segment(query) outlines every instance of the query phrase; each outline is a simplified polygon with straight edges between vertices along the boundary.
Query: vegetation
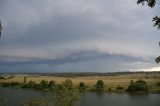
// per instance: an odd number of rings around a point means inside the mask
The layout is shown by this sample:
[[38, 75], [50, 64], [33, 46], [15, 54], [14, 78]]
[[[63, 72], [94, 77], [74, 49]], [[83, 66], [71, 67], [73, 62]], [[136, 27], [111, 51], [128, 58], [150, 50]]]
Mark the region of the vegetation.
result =
[[117, 86], [117, 88], [115, 89], [119, 90], [123, 90], [125, 88], [121, 86]]
[[[158, 92], [160, 88], [159, 86], [160, 74], [160, 73], [155, 72], [157, 73], [141, 73], [127, 74], [108, 76], [100, 76], [102, 77], [96, 76], [92, 76], [84, 77], [86, 76], [80, 77], [62, 77], [44, 76], [40, 76], [35, 79], [34, 80], [35, 77], [31, 75], [27, 77], [27, 81], [24, 81], [24, 76], [22, 77], [15, 77], [12, 79], [3, 80], [5, 79], [0, 80], [0, 83], [4, 86], [9, 87], [24, 88], [29, 89], [48, 90], [53, 93], [53, 102], [54, 106], [73, 106], [79, 98], [81, 94], [81, 93], [90, 91], [100, 93], [104, 91], [116, 92], [117, 91], [125, 91], [126, 88], [128, 92], [147, 92], [148, 90], [152, 92]], [[35, 99], [27, 101], [25, 101], [23, 106], [48, 106], [48, 101], [44, 99]], [[145, 81], [143, 80], [137, 80], [141, 78], [145, 79]], [[147, 85], [147, 84], [152, 85], [152, 87]], [[147, 75], [147, 80], [146, 78]], [[15, 79], [18, 78], [20, 79]], [[100, 79], [102, 80], [97, 80]], [[4, 106], [6, 105], [1, 105]]]
[[145, 81], [141, 80], [139, 80], [135, 82], [132, 81], [134, 80], [131, 80], [130, 85], [128, 87], [128, 91], [130, 92], [143, 91], [148, 91], [148, 86]]
[[98, 80], [96, 84], [96, 90], [99, 91], [103, 91], [104, 89], [104, 82], [102, 80]]
[[[146, 2], [148, 6], [152, 8], [155, 7], [156, 3], [158, 3], [158, 0], [138, 0], [137, 3], [140, 4], [140, 2], [143, 6], [145, 3]], [[152, 21], [155, 22], [154, 25], [154, 27], [158, 27], [156, 28], [160, 29], [160, 17], [156, 15], [153, 19]]]
[[34, 99], [26, 101], [23, 103], [23, 106], [49, 106], [48, 101], [48, 100], [44, 98], [39, 98], [41, 99]]
[[54, 98], [54, 105], [57, 106], [73, 106], [76, 100], [77, 101], [79, 98], [80, 94], [77, 89], [67, 89], [69, 88], [63, 85], [59, 85], [55, 87], [54, 92], [54, 96], [53, 94]]
[[158, 81], [157, 86], [160, 87], [160, 82], [159, 83]]
[[42, 87], [43, 89], [44, 87], [44, 89], [48, 87], [48, 81], [44, 80], [42, 80], [40, 84]]
[[21, 85], [21, 88], [36, 88], [36, 83], [32, 81], [29, 81], [27, 84], [25, 83]]
[[110, 87], [109, 86], [108, 91], [112, 91], [112, 88]]
[[3, 83], [2, 86], [5, 87], [9, 86], [14, 87], [12, 86], [16, 87], [20, 85], [20, 83], [18, 82], [11, 82], [9, 83]]
[[50, 82], [49, 80], [48, 86], [49, 88], [53, 88], [55, 85], [56, 84], [55, 81], [51, 80]]
[[65, 87], [69, 89], [72, 89], [73, 85], [71, 80], [70, 79], [66, 79], [63, 84], [64, 84]]
[[[0, 79], [0, 85], [8, 87], [23, 88], [29, 89], [44, 90], [52, 91], [56, 88], [54, 87], [57, 86], [62, 89], [62, 85], [69, 86], [67, 85], [71, 86], [68, 88], [72, 89], [72, 88], [76, 89], [80, 92], [94, 92], [98, 91], [96, 87], [97, 82], [100, 78], [103, 82], [106, 82], [103, 84], [107, 86], [104, 86], [103, 91], [110, 91], [114, 92], [118, 91], [118, 93], [120, 89], [116, 88], [120, 85], [122, 86], [119, 86], [124, 88], [121, 91], [123, 90], [125, 92], [126, 88], [127, 90], [129, 85], [130, 85], [130, 81], [133, 79], [135, 81], [137, 81], [139, 79], [145, 79], [145, 81], [147, 84], [152, 86], [153, 87], [148, 86], [149, 90], [149, 92], [155, 93], [160, 91], [160, 87], [156, 84], [160, 82], [160, 72], [132, 72], [128, 74], [126, 72], [124, 73], [117, 73], [103, 74], [107, 76], [72, 76], [71, 74], [71, 77], [48, 76], [38, 75], [33, 74], [27, 75], [27, 80], [25, 84], [24, 81], [24, 77], [27, 74], [23, 75], [23, 74], [21, 75], [11, 74], [14, 75], [14, 78], [10, 79]], [[68, 79], [71, 81], [66, 81], [64, 80]], [[65, 84], [69, 82], [71, 84]], [[5, 75], [1, 75], [1, 76], [5, 76]], [[94, 72], [93, 75], [95, 74], [96, 75]], [[11, 76], [9, 75], [7, 75], [7, 76]], [[46, 81], [41, 81], [44, 80]], [[101, 72], [100, 74], [102, 74]], [[45, 73], [44, 75], [46, 75]], [[77, 75], [79, 75], [78, 73]], [[146, 78], [147, 76], [147, 80]], [[35, 77], [36, 76], [38, 77]]]
[[27, 77], [24, 77], [24, 83], [26, 83], [27, 79]]
[[80, 82], [79, 85], [79, 91], [81, 92], [85, 92], [86, 88], [86, 87], [84, 83], [85, 82]]
[[80, 88], [85, 87], [85, 84], [82, 82], [80, 82], [79, 85]]

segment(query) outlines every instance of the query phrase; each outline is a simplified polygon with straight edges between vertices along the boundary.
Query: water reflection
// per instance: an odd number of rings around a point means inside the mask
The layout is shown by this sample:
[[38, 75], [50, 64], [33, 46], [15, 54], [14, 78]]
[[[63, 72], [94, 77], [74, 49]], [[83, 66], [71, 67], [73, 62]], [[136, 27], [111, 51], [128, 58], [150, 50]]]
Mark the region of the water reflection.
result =
[[0, 97], [0, 106], [7, 106], [8, 101], [7, 98]]
[[[160, 99], [160, 94], [150, 94], [146, 95], [142, 94], [137, 94], [113, 93], [104, 93], [100, 94], [94, 93], [84, 93], [81, 97], [79, 101], [72, 105], [75, 106], [160, 106], [160, 102], [159, 97]], [[37, 91], [29, 90], [18, 89], [2, 88], [0, 86], [0, 96], [3, 98], [0, 98], [0, 106], [22, 106], [22, 104], [24, 101], [31, 100], [35, 98], [45, 98], [49, 102], [48, 106], [53, 106], [53, 98], [54, 98], [53, 94], [46, 92]], [[69, 96], [67, 96], [63, 95], [63, 98], [69, 98]], [[61, 97], [58, 99], [63, 100]], [[68, 92], [65, 94], [69, 93], [71, 92]], [[61, 102], [62, 104], [62, 101]]]

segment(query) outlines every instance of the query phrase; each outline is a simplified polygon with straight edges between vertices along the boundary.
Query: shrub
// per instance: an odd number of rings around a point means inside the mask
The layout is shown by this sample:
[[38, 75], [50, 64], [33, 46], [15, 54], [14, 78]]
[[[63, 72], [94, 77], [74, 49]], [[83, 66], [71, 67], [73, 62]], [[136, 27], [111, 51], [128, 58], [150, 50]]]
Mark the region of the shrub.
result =
[[48, 81], [44, 80], [42, 80], [40, 84], [42, 87], [43, 88], [47, 88], [48, 86]]
[[139, 91], [148, 91], [148, 85], [146, 85], [146, 82], [142, 80], [137, 80], [139, 81], [133, 82], [131, 79], [130, 85], [128, 87], [128, 91], [132, 92]]
[[11, 85], [8, 83], [2, 83], [3, 88], [4, 87], [7, 87]]
[[48, 87], [52, 88], [55, 84], [55, 81], [51, 80], [50, 82], [49, 80]]
[[21, 84], [18, 82], [12, 82], [11, 81], [10, 86], [19, 86]]
[[110, 86], [108, 89], [108, 91], [111, 91], [112, 90]]
[[36, 84], [35, 82], [31, 81], [30, 81], [26, 84], [24, 84], [20, 87], [23, 88], [35, 88]]
[[98, 80], [96, 84], [96, 89], [99, 91], [103, 91], [104, 87], [104, 82], [102, 80]]
[[84, 92], [85, 90], [85, 84], [82, 82], [80, 82], [79, 85], [79, 90], [80, 92]]
[[26, 83], [27, 79], [27, 77], [24, 77], [24, 83]]
[[80, 82], [79, 85], [79, 87], [85, 87], [85, 84], [82, 82]]
[[158, 81], [157, 86], [160, 87], [160, 82], [159, 83]]
[[119, 90], [123, 90], [125, 88], [121, 86], [117, 86], [117, 88], [115, 89]]
[[21, 84], [18, 82], [11, 82], [9, 83], [3, 83], [2, 86], [5, 87], [11, 86], [12, 87], [19, 86]]
[[56, 93], [55, 91], [53, 97], [54, 99], [54, 106], [74, 106], [76, 102], [79, 98], [80, 97], [80, 93], [75, 89], [69, 89], [65, 87], [63, 90], [58, 90], [60, 89], [56, 90]]
[[71, 89], [73, 85], [71, 80], [70, 79], [66, 79], [64, 82], [64, 86], [67, 88]]

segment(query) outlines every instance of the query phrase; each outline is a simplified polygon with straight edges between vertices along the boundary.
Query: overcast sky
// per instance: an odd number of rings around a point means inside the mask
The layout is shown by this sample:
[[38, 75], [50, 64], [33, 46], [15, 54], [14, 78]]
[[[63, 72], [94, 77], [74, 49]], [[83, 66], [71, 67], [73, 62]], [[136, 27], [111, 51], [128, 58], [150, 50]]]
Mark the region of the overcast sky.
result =
[[160, 70], [159, 65], [155, 63], [154, 59], [160, 55], [160, 49], [157, 44], [160, 40], [160, 31], [153, 26], [152, 18], [157, 14], [159, 14], [159, 6], [152, 9], [147, 6], [137, 5], [135, 0], [0, 0], [0, 17], [3, 27], [2, 36], [0, 39], [0, 72], [104, 72], [127, 71], [144, 70], [148, 71], [152, 70]]

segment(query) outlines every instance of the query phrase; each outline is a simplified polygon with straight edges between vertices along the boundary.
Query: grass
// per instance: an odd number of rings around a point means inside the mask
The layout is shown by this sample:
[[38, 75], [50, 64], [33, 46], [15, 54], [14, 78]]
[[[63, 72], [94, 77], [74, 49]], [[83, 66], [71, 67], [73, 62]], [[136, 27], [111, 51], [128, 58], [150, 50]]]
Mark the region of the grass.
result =
[[68, 79], [72, 80], [73, 84], [73, 86], [77, 87], [78, 86], [80, 82], [84, 82], [87, 87], [88, 85], [88, 89], [92, 88], [95, 84], [96, 84], [97, 80], [103, 80], [105, 87], [105, 91], [109, 91], [108, 90], [110, 87], [112, 91], [116, 91], [117, 86], [120, 86], [124, 88], [123, 90], [127, 89], [128, 86], [131, 80], [135, 81], [141, 79], [147, 82], [148, 85], [151, 86], [150, 92], [158, 92], [160, 91], [160, 87], [157, 86], [157, 83], [160, 82], [160, 73], [138, 73], [134, 74], [122, 74], [114, 76], [87, 76], [65, 77], [51, 76], [35, 75], [22, 75], [24, 74], [18, 75], [20, 74], [16, 75], [15, 73], [14, 78], [10, 79], [0, 79], [0, 83], [9, 82], [20, 82], [20, 83], [24, 82], [24, 77], [26, 76], [27, 78], [26, 82], [33, 81], [37, 83], [39, 83], [43, 80], [47, 80], [48, 81], [53, 80], [58, 84], [60, 84], [66, 80], [64, 79]]

